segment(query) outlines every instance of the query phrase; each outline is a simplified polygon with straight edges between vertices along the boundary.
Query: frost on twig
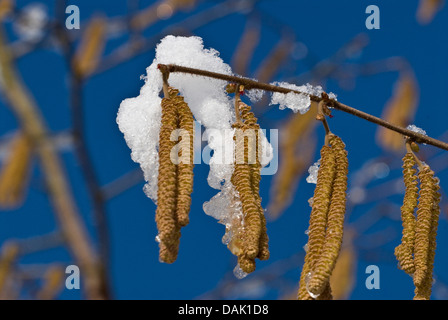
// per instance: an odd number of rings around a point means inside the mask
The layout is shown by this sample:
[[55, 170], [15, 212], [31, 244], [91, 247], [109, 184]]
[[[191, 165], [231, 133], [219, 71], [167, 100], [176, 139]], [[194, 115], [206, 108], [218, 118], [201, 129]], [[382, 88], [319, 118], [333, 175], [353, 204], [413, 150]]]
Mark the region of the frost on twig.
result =
[[[274, 105], [278, 104], [281, 110], [287, 108], [291, 109], [295, 113], [299, 112], [300, 114], [304, 114], [309, 110], [311, 105], [311, 101], [310, 96], [314, 96], [321, 97], [324, 92], [321, 86], [313, 86], [307, 83], [306, 85], [299, 86], [285, 82], [274, 82], [271, 84], [278, 86], [290, 89], [301, 92], [302, 94], [291, 92], [286, 94], [277, 92], [274, 92], [272, 95], [270, 105]], [[336, 100], [336, 94], [330, 93], [328, 98]]]
[[425, 130], [422, 129], [412, 124], [410, 125], [408, 125], [406, 129], [410, 130], [417, 133], [424, 135], [427, 135]]
[[[427, 135], [426, 131], [418, 127], [413, 124], [409, 125], [408, 125], [406, 129], [410, 130], [416, 133], [421, 134], [425, 136], [427, 136]], [[422, 143], [425, 145], [426, 145], [426, 143]]]

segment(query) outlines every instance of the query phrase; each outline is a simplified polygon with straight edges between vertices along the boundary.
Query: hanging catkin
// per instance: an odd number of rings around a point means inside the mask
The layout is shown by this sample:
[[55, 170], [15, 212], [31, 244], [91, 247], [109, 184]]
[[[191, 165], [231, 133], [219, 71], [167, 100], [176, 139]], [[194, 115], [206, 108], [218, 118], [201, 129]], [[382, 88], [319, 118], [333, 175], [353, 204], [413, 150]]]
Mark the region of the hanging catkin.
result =
[[[259, 243], [259, 252], [257, 256], [260, 260], [268, 260], [270, 255], [268, 243], [269, 242], [266, 225], [266, 219], [264, 214], [264, 210], [261, 204], [260, 189], [259, 187], [261, 178], [260, 148], [259, 133], [260, 127], [257, 123], [257, 119], [249, 106], [241, 101], [239, 101], [239, 109], [241, 112], [241, 117], [244, 121], [244, 123], [248, 128], [253, 130], [255, 138], [255, 161], [248, 161], [253, 163], [249, 163], [251, 171], [251, 185], [260, 216], [261, 224], [261, 231]], [[251, 154], [251, 149], [249, 149], [249, 154]]]
[[415, 159], [412, 153], [408, 152], [403, 158], [403, 175], [405, 187], [405, 195], [403, 200], [403, 204], [401, 208], [401, 216], [403, 228], [403, 232], [401, 244], [395, 248], [395, 253], [396, 257], [402, 270], [411, 275], [415, 272], [414, 258], [413, 257], [414, 252], [415, 230], [416, 219], [414, 213], [417, 206], [418, 198], [418, 184], [415, 167], [416, 163]]
[[315, 191], [314, 192], [312, 208], [310, 216], [308, 235], [309, 237], [306, 250], [305, 262], [301, 274], [299, 291], [298, 296], [299, 300], [312, 299], [306, 287], [313, 269], [320, 255], [322, 247], [324, 242], [328, 211], [330, 205], [330, 201], [333, 181], [335, 176], [335, 169], [336, 167], [335, 156], [331, 147], [324, 145], [321, 150], [321, 158]]
[[159, 165], [158, 188], [158, 200], [156, 212], [156, 219], [158, 231], [159, 250], [159, 259], [164, 262], [169, 263], [173, 263], [177, 257], [180, 235], [180, 229], [175, 212], [177, 203], [177, 172], [176, 167], [171, 158], [171, 150], [175, 147], [175, 142], [170, 140], [171, 133], [177, 128], [177, 111], [172, 97], [165, 97], [161, 102], [162, 109], [161, 126], [159, 136]]
[[335, 174], [335, 156], [331, 147], [327, 146], [323, 146], [321, 150], [321, 159], [316, 186], [313, 198], [312, 210], [310, 216], [309, 228], [308, 232], [309, 238], [307, 248], [307, 259], [310, 263], [310, 267], [314, 269], [317, 260], [321, 253], [322, 247], [324, 242], [328, 211], [329, 208], [333, 182]]
[[[168, 96], [163, 99], [161, 104], [162, 108], [161, 126], [159, 136], [159, 165], [158, 188], [158, 202], [156, 212], [156, 221], [159, 233], [158, 238], [160, 251], [159, 256], [160, 260], [167, 263], [173, 263], [177, 257], [180, 238], [180, 228], [188, 223], [188, 214], [190, 209], [193, 180], [193, 123], [193, 118], [188, 106], [184, 101], [182, 97], [178, 96], [179, 91], [170, 87], [168, 90]], [[178, 154], [173, 155], [172, 153], [176, 145], [176, 141], [171, 141], [171, 135], [176, 129], [180, 129], [187, 133], [189, 140], [181, 140], [179, 145], [181, 152], [186, 149], [190, 154], [186, 157], [180, 156], [180, 164]], [[182, 163], [182, 160], [189, 158], [188, 163]]]
[[242, 236], [243, 240], [243, 253], [239, 256], [238, 261], [242, 270], [247, 273], [253, 272], [255, 268], [254, 260], [259, 251], [259, 243], [261, 232], [261, 221], [259, 213], [259, 209], [254, 195], [252, 190], [251, 181], [251, 169], [249, 164], [247, 163], [248, 159], [249, 147], [245, 145], [243, 132], [248, 128], [246, 129], [244, 125], [237, 127], [236, 140], [235, 146], [238, 154], [238, 150], [243, 150], [244, 154], [243, 159], [243, 163], [236, 162], [234, 172], [231, 179], [232, 184], [234, 185], [239, 194], [241, 200], [243, 212], [243, 216], [244, 232]]
[[[403, 235], [401, 244], [395, 250], [395, 254], [399, 262], [400, 268], [412, 276], [415, 287], [415, 300], [430, 300], [433, 280], [433, 267], [435, 255], [436, 243], [436, 239], [440, 210], [439, 201], [440, 203], [439, 183], [438, 179], [434, 177], [434, 173], [428, 165], [420, 162], [412, 151], [408, 151], [403, 160], [403, 173], [405, 186], [406, 190], [403, 202], [402, 211]], [[417, 176], [415, 167], [418, 162], [419, 172]], [[420, 191], [418, 188], [418, 180], [420, 183]], [[416, 214], [413, 213], [417, 207]]]
[[440, 210], [439, 201], [440, 203], [439, 183], [438, 179], [434, 177], [434, 173], [427, 165], [423, 165], [418, 175], [421, 187], [419, 201], [417, 208], [416, 239], [415, 240], [415, 266], [416, 270], [414, 276], [414, 283], [416, 287], [414, 300], [422, 299], [429, 300], [431, 295], [431, 291], [433, 280], [433, 267], [435, 255], [436, 243], [436, 239]]
[[240, 150], [244, 150], [244, 163], [236, 163], [233, 175], [232, 176], [232, 182], [234, 185], [240, 196], [242, 204], [244, 217], [245, 235], [245, 254], [247, 257], [252, 259], [256, 257], [258, 253], [260, 235], [261, 233], [261, 221], [257, 202], [252, 190], [251, 181], [251, 170], [250, 166], [247, 162], [248, 156], [248, 147], [245, 146], [243, 134], [245, 130], [244, 125], [241, 130], [237, 130], [236, 139], [236, 148]]
[[266, 228], [266, 220], [264, 216], [264, 211], [261, 205], [261, 198], [259, 194], [259, 185], [261, 177], [260, 173], [261, 167], [259, 156], [258, 135], [259, 126], [256, 119], [249, 106], [239, 101], [238, 104], [238, 111], [241, 112], [241, 119], [245, 122], [238, 122], [234, 124], [235, 132], [235, 166], [231, 181], [238, 193], [242, 204], [244, 230], [241, 234], [241, 250], [238, 256], [238, 263], [240, 267], [244, 272], [249, 273], [255, 271], [255, 257], [264, 260], [269, 259], [268, 239]]
[[328, 212], [324, 242], [318, 259], [315, 263], [314, 269], [308, 285], [309, 291], [318, 296], [325, 291], [329, 284], [329, 280], [337, 260], [342, 243], [345, 212], [348, 168], [348, 164], [347, 153], [345, 149], [345, 145], [339, 137], [332, 135], [330, 139], [331, 148], [334, 154], [336, 163], [334, 179], [332, 185], [332, 190]]
[[420, 189], [417, 210], [417, 219], [415, 235], [415, 251], [414, 255], [415, 259], [415, 264], [414, 283], [416, 287], [419, 287], [428, 274], [428, 262], [430, 247], [430, 238], [432, 223], [432, 209], [434, 200], [433, 181], [433, 174], [429, 167], [425, 165], [420, 170], [418, 177], [420, 181]]
[[178, 170], [178, 183], [177, 214], [178, 221], [180, 226], [186, 226], [189, 222], [189, 214], [191, 203], [191, 194], [193, 190], [193, 156], [194, 148], [193, 144], [194, 130], [194, 119], [191, 111], [183, 97], [177, 95], [178, 91], [171, 89], [170, 91], [170, 95], [175, 95], [173, 99], [174, 99], [177, 109], [179, 120], [179, 127], [181, 130], [180, 134], [181, 140], [179, 144], [180, 148]]
[[326, 139], [330, 146], [324, 145], [321, 150], [321, 157], [316, 186], [312, 202], [308, 234], [309, 238], [307, 243], [305, 261], [301, 275], [298, 294], [298, 299], [316, 299], [320, 300], [327, 299], [332, 299], [331, 289], [329, 280], [337, 260], [342, 242], [345, 211], [348, 167], [348, 161], [344, 143], [339, 137], [329, 132]]

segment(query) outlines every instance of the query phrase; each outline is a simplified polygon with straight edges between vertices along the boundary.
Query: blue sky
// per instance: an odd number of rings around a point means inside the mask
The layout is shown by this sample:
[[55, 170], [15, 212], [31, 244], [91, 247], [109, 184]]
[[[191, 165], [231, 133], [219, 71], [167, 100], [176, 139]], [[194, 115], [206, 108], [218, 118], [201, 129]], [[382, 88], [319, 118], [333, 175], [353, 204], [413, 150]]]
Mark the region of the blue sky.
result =
[[[369, 45], [350, 62], [362, 64], [395, 56], [404, 57], [411, 65], [420, 85], [420, 103], [414, 123], [436, 139], [445, 132], [446, 100], [448, 61], [448, 45], [446, 38], [448, 10], [444, 8], [429, 25], [421, 26], [415, 19], [418, 1], [326, 1], [262, 0], [257, 7], [294, 31], [298, 37], [319, 60], [330, 56], [359, 33], [365, 33], [369, 39]], [[216, 192], [205, 183], [209, 168], [203, 163], [195, 167], [193, 200], [188, 227], [183, 229], [179, 257], [173, 265], [158, 263], [158, 247], [154, 239], [157, 233], [154, 217], [155, 205], [143, 194], [141, 182], [107, 203], [112, 248], [111, 275], [115, 299], [193, 299], [216, 287], [235, 264], [234, 258], [220, 240], [225, 228], [203, 212], [202, 207]], [[100, 182], [104, 185], [137, 168], [115, 120], [118, 107], [123, 99], [137, 96], [143, 83], [140, 77], [154, 57], [154, 49], [126, 63], [89, 79], [85, 86], [86, 133], [88, 144]], [[19, 59], [18, 66], [26, 83], [39, 105], [52, 132], [59, 132], [71, 128], [66, 65], [59, 52], [41, 49]], [[396, 236], [380, 250], [380, 259], [377, 250], [362, 249], [358, 257], [356, 272], [356, 282], [351, 299], [411, 299], [413, 288], [411, 279], [396, 267], [393, 249], [399, 242], [400, 220], [385, 219], [367, 232], [393, 228]], [[314, 185], [307, 184], [303, 177], [292, 204], [279, 219], [268, 223], [271, 253], [270, 261], [258, 262], [256, 273], [303, 250], [310, 210], [307, 200], [312, 196]], [[51, 207], [43, 188], [41, 170], [34, 165], [30, 188], [24, 205], [20, 209], [0, 212], [0, 242], [14, 238], [24, 238], [53, 231], [56, 227]], [[398, 76], [397, 71], [357, 78], [353, 90], [342, 89], [334, 79], [325, 83], [327, 90], [337, 93], [339, 101], [378, 116], [391, 95]], [[363, 120], [335, 111], [330, 123], [333, 132], [341, 136], [347, 145], [351, 172], [358, 170], [366, 161], [384, 153], [375, 142], [376, 126]], [[246, 21], [245, 13], [237, 13], [201, 27], [193, 32], [204, 39], [205, 46], [217, 49], [225, 62], [230, 63]], [[72, 153], [67, 151], [62, 156], [77, 204], [92, 233], [94, 221], [90, 209], [90, 202], [79, 166]], [[93, 14], [101, 12], [109, 17], [124, 15], [127, 9], [125, 0], [67, 1], [80, 7], [82, 29]], [[439, 227], [435, 272], [440, 282], [448, 281], [446, 247], [448, 232], [445, 208]], [[263, 26], [261, 39], [250, 66], [251, 73], [279, 40], [279, 34], [268, 26]], [[70, 255], [64, 248], [57, 248], [23, 257], [21, 264], [59, 261], [70, 264]], [[268, 129], [281, 127], [281, 122], [291, 111], [279, 111], [274, 107], [260, 117], [261, 126]], [[366, 278], [365, 267], [371, 264], [377, 264], [381, 271], [381, 290], [367, 290], [364, 284]], [[10, 133], [18, 126], [9, 108], [0, 100], [0, 134]], [[365, 8], [371, 4], [378, 5], [381, 13], [381, 30], [367, 30], [365, 26]], [[180, 13], [169, 20], [161, 22], [145, 31], [146, 36], [153, 35], [169, 24], [187, 17], [190, 13]], [[285, 274], [286, 287], [292, 289], [300, 278], [301, 262]], [[375, 207], [378, 202], [356, 207], [350, 216], [348, 224]], [[269, 191], [273, 177], [263, 176], [261, 190], [264, 207], [269, 201]], [[277, 284], [268, 284], [267, 290], [255, 298], [278, 299]], [[311, 60], [293, 61], [296, 76], [310, 68]], [[127, 40], [126, 35], [109, 41], [106, 54]], [[64, 290], [60, 298], [77, 300], [80, 292]], [[292, 75], [289, 69], [279, 71], [274, 80], [281, 81]], [[448, 175], [443, 170], [439, 175], [442, 188], [447, 187]], [[399, 206], [403, 196], [395, 195], [386, 200]], [[199, 11], [212, 5], [215, 1], [204, 1], [195, 10]], [[401, 172], [395, 169], [385, 179], [398, 178]], [[323, 141], [323, 129], [318, 127], [319, 143]], [[47, 5], [52, 15], [53, 1], [43, 1]], [[422, 150], [435, 151], [432, 146], [423, 146]], [[18, 1], [19, 6], [24, 6], [32, 1]], [[141, 0], [142, 8], [152, 2]], [[438, 298], [447, 298], [446, 294], [438, 293]], [[8, 28], [9, 37], [14, 37], [12, 30]], [[251, 281], [252, 274], [242, 281]]]

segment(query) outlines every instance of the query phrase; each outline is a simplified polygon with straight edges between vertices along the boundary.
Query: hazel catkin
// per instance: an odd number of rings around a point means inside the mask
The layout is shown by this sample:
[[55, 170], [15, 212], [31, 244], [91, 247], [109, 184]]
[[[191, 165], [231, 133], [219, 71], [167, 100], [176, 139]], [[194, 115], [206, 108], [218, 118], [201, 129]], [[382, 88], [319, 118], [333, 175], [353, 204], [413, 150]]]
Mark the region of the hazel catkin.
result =
[[177, 114], [176, 107], [171, 97], [163, 99], [161, 104], [162, 110], [161, 126], [159, 136], [159, 165], [158, 188], [158, 199], [156, 213], [156, 221], [159, 234], [158, 238], [160, 250], [159, 255], [160, 260], [167, 263], [173, 263], [177, 258], [180, 235], [180, 228], [175, 213], [177, 202], [177, 172], [176, 167], [171, 158], [171, 150], [175, 147], [175, 142], [170, 139], [171, 134], [177, 127]]
[[414, 212], [417, 206], [418, 198], [418, 184], [415, 167], [416, 163], [415, 159], [412, 153], [408, 152], [403, 158], [403, 175], [405, 187], [405, 195], [403, 200], [403, 204], [401, 208], [401, 216], [403, 228], [401, 244], [395, 248], [395, 255], [402, 270], [411, 275], [415, 272], [414, 258], [413, 257], [414, 252], [415, 230], [416, 219]]
[[334, 180], [336, 167], [335, 156], [331, 147], [324, 145], [321, 149], [321, 159], [317, 179], [316, 187], [314, 192], [312, 208], [310, 216], [308, 235], [309, 237], [307, 245], [305, 260], [300, 279], [298, 298], [302, 300], [313, 298], [307, 289], [308, 284], [316, 263], [320, 255], [325, 238], [325, 232], [326, 228], [328, 211], [330, 204], [333, 180]]
[[424, 165], [420, 170], [418, 177], [420, 181], [420, 189], [417, 210], [417, 219], [415, 233], [415, 249], [414, 251], [415, 271], [413, 280], [416, 287], [420, 286], [427, 275], [428, 271], [428, 261], [430, 245], [430, 238], [432, 223], [432, 208], [434, 199], [433, 188], [433, 173], [427, 165]]
[[[403, 174], [406, 191], [401, 209], [402, 213], [403, 235], [401, 243], [395, 250], [395, 254], [399, 262], [400, 268], [412, 276], [415, 287], [415, 293], [414, 300], [429, 300], [431, 295], [433, 279], [433, 267], [435, 255], [436, 243], [436, 239], [440, 209], [439, 203], [440, 201], [439, 183], [438, 179], [434, 177], [434, 173], [427, 164], [421, 163], [410, 150], [403, 158]], [[419, 172], [416, 176], [416, 171], [415, 167], [418, 162]]]
[[250, 107], [242, 102], [238, 101], [238, 110], [241, 114], [241, 121], [234, 124], [235, 132], [235, 163], [231, 181], [238, 193], [240, 198], [243, 212], [242, 231], [239, 236], [241, 247], [238, 256], [238, 263], [240, 267], [244, 272], [249, 273], [255, 271], [255, 258], [266, 261], [269, 257], [268, 239], [266, 225], [266, 221], [261, 203], [261, 198], [259, 194], [259, 185], [261, 177], [260, 173], [261, 167], [260, 161], [259, 136], [259, 126], [256, 118], [252, 112], [250, 112]]
[[321, 157], [316, 186], [311, 204], [311, 210], [308, 234], [309, 238], [307, 243], [305, 260], [300, 280], [298, 295], [298, 299], [333, 299], [329, 280], [336, 263], [342, 243], [345, 212], [348, 166], [347, 152], [343, 141], [331, 132], [327, 136], [329, 145], [324, 145], [321, 150]]
[[[440, 213], [440, 206], [439, 204], [441, 196], [439, 190], [439, 183], [438, 179], [434, 177], [434, 173], [426, 164], [421, 171], [422, 175], [422, 183], [424, 183], [426, 189], [431, 192], [431, 199], [432, 201], [429, 208], [431, 214], [430, 219], [430, 224], [427, 247], [428, 252], [421, 256], [426, 256], [426, 266], [424, 276], [421, 280], [417, 276], [422, 276], [417, 271], [420, 267], [420, 264], [418, 268], [416, 262], [416, 272], [414, 276], [414, 283], [416, 286], [414, 300], [429, 300], [431, 295], [433, 280], [433, 269], [436, 246], [436, 238], [438, 226], [438, 221]], [[426, 232], [425, 228], [420, 228], [418, 219], [417, 221], [417, 227], [418, 233], [422, 229]], [[417, 243], [417, 235], [415, 244], [417, 252], [417, 245], [421, 246], [420, 242], [421, 238]], [[424, 226], [427, 226], [426, 220]], [[426, 249], [425, 245], [422, 249]]]
[[336, 263], [338, 257], [342, 242], [345, 213], [348, 166], [347, 153], [345, 149], [345, 145], [339, 137], [332, 135], [330, 141], [336, 162], [334, 179], [332, 185], [332, 190], [328, 212], [324, 242], [318, 259], [315, 265], [309, 284], [309, 290], [318, 296], [325, 291], [329, 283], [330, 277]]
[[[169, 87], [168, 90], [168, 96], [163, 99], [161, 105], [162, 109], [161, 126], [159, 136], [159, 165], [158, 188], [158, 200], [156, 212], [156, 222], [159, 233], [157, 238], [159, 243], [159, 258], [162, 262], [173, 263], [177, 258], [180, 236], [180, 228], [188, 224], [189, 220], [188, 216], [191, 203], [191, 194], [193, 186], [193, 147], [194, 121], [192, 113], [182, 97], [178, 95], [179, 90]], [[181, 154], [179, 155], [176, 148], [176, 141], [172, 141], [171, 136], [177, 130], [181, 130], [181, 140], [178, 145]]]
[[255, 161], [250, 162], [249, 156], [253, 147], [249, 146], [249, 151], [248, 159], [251, 171], [250, 178], [251, 176], [251, 183], [252, 189], [259, 212], [261, 223], [261, 231], [259, 243], [259, 252], [257, 256], [260, 260], [268, 260], [270, 255], [268, 242], [269, 242], [266, 225], [266, 219], [264, 214], [264, 210], [261, 204], [260, 190], [261, 170], [261, 166], [260, 159], [261, 155], [260, 142], [260, 135], [259, 133], [260, 127], [257, 122], [257, 119], [249, 106], [239, 100], [239, 109], [241, 112], [241, 117], [244, 121], [244, 123], [248, 128], [253, 130], [255, 138], [255, 150], [253, 150], [255, 154]]
[[191, 194], [193, 190], [193, 171], [194, 163], [193, 165], [194, 147], [193, 143], [194, 131], [194, 119], [191, 111], [187, 104], [181, 96], [175, 96], [174, 98], [177, 109], [179, 120], [179, 124], [181, 140], [179, 144], [180, 148], [178, 168], [178, 186], [177, 209], [176, 209], [178, 221], [181, 227], [186, 226], [189, 222], [189, 214], [191, 203]]
[[316, 187], [314, 192], [312, 210], [310, 215], [309, 228], [309, 237], [307, 247], [307, 252], [306, 259], [310, 262], [310, 266], [313, 270], [321, 252], [325, 237], [325, 232], [327, 225], [327, 218], [331, 195], [336, 166], [335, 156], [331, 147], [327, 146], [323, 146], [321, 150], [321, 162], [318, 174]]

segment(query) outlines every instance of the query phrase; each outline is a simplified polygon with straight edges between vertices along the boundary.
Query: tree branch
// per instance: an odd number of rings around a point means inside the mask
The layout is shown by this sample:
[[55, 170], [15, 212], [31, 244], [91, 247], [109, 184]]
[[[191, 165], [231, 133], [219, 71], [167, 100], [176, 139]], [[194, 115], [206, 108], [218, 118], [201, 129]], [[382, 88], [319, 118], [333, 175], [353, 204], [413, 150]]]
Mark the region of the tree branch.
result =
[[448, 151], [448, 143], [444, 142], [399, 126], [393, 124], [384, 120], [344, 104], [333, 99], [326, 98], [324, 94], [323, 97], [320, 97], [306, 93], [270, 84], [259, 82], [255, 80], [243, 77], [227, 75], [208, 71], [175, 65], [170, 64], [170, 65], [159, 64], [159, 68], [161, 72], [176, 73], [183, 73], [213, 78], [244, 85], [246, 90], [254, 89], [258, 89], [271, 92], [277, 92], [286, 94], [291, 92], [295, 93], [308, 95], [312, 101], [318, 102], [325, 100], [327, 106], [347, 113], [384, 127], [408, 137], [412, 140], [418, 143], [425, 143]]

